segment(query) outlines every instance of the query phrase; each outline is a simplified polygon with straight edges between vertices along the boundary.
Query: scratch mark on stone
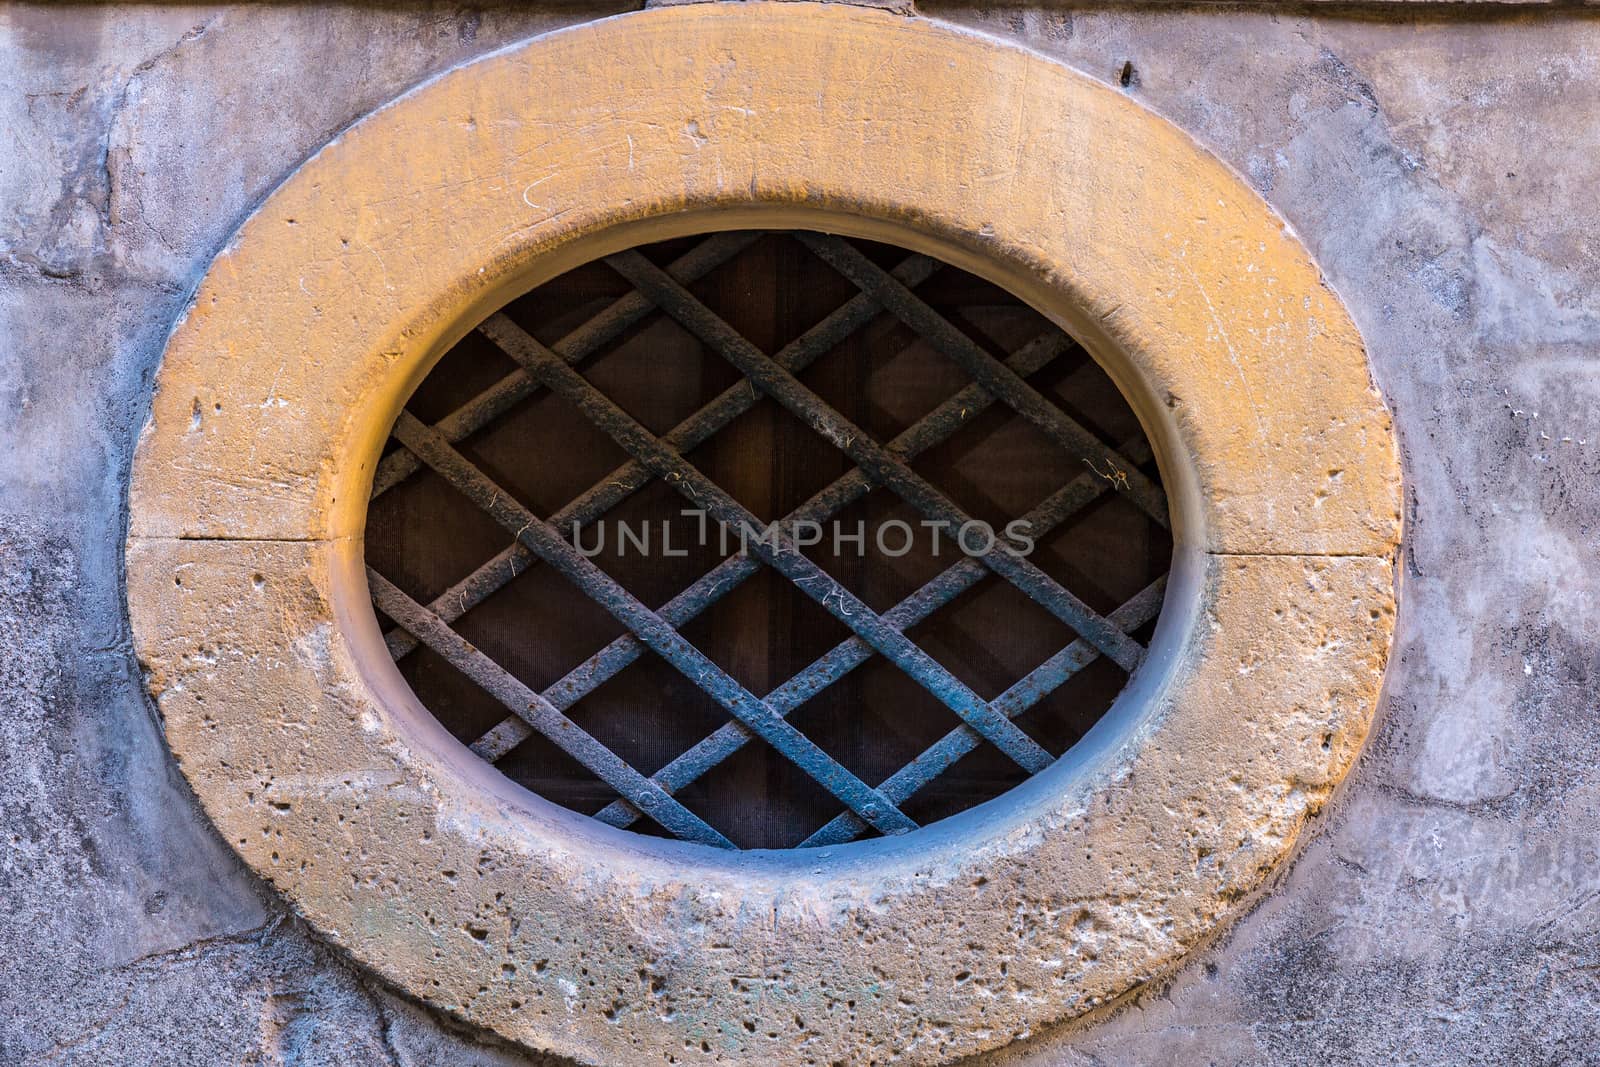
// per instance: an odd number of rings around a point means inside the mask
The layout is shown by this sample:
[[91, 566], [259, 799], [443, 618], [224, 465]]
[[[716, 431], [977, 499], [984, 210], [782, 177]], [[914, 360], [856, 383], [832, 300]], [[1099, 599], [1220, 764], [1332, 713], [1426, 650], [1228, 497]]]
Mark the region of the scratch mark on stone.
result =
[[[529, 195], [534, 189], [553, 178], [555, 174], [551, 173], [525, 186], [520, 196], [527, 206], [536, 210], [549, 210], [547, 206], [530, 200]], [[632, 165], [631, 146], [631, 137], [630, 140], [630, 170]]]
[[1266, 434], [1265, 422], [1261, 414], [1260, 407], [1241, 364], [1238, 353], [1203, 283], [1187, 261], [1185, 247], [1185, 256], [1182, 260], [1184, 270], [1188, 274], [1206, 305], [1210, 318], [1228, 353], [1230, 361], [1237, 373], [1258, 426], [1262, 434]]

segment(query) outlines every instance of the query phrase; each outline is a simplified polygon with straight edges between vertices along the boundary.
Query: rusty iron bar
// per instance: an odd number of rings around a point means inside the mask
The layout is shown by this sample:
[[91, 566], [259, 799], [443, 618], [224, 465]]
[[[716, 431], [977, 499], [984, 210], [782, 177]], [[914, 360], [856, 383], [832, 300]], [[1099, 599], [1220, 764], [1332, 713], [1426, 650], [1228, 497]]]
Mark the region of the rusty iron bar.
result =
[[723, 848], [733, 849], [735, 845], [543, 698], [453, 631], [450, 627], [369, 566], [367, 576], [373, 599], [386, 614], [418, 635], [441, 657], [515, 714], [673, 834], [683, 839]]
[[[1035, 774], [1053, 762], [1053, 757], [1017, 726], [990, 710], [984, 700], [825, 571], [808, 559], [778, 525], [767, 526], [674, 450], [669, 448], [534, 337], [518, 329], [507, 352], [553, 391], [585, 413], [590, 421], [690, 500], [727, 528], [749, 532], [753, 538], [741, 535], [741, 547], [789, 579], [803, 593], [873, 647], [1025, 769]], [[501, 325], [516, 329], [507, 319]]]
[[[584, 556], [545, 521], [539, 519], [489, 479], [439, 434], [404, 410], [393, 428], [396, 437], [472, 502], [641, 639], [650, 648], [834, 796], [880, 832], [893, 835], [915, 829], [917, 825], [884, 796], [846, 769], [764, 702], [753, 695], [662, 619]], [[553, 364], [572, 376], [577, 374], [552, 352]]]
[[[968, 516], [950, 500], [773, 361], [673, 279], [634, 250], [607, 257], [606, 261], [669, 314], [739, 369], [759, 389], [802, 419], [852, 459], [874, 482], [889, 489], [927, 517], [958, 529], [971, 522]], [[1144, 650], [1121, 630], [1027, 560], [1006, 551], [990, 551], [977, 558], [1102, 651], [1130, 674], [1140, 663]]]
[[[527, 569], [537, 558], [519, 543], [515, 542], [435, 598], [428, 607], [448, 622], [454, 622]], [[786, 346], [774, 358], [782, 365], [798, 372], [877, 318], [883, 310], [864, 294], [857, 294]], [[653, 479], [648, 467], [630, 458], [548, 519], [559, 529], [592, 522]], [[743, 380], [727, 389], [671, 430], [663, 440], [679, 451], [688, 452], [753, 407], [759, 397]], [[925, 256], [911, 255], [898, 264], [891, 273], [904, 284], [915, 286], [927, 280], [941, 264]], [[417, 648], [417, 640], [402, 629], [392, 630], [385, 638], [392, 658], [399, 660]], [[502, 317], [496, 314], [479, 328], [493, 341], [493, 324]], [[534, 388], [537, 383], [519, 368], [514, 377]]]
[[[899, 434], [886, 447], [908, 460], [944, 441], [994, 401], [981, 387], [969, 385]], [[543, 694], [559, 708], [568, 708], [637, 659], [645, 649], [632, 635], [623, 634], [548, 687]], [[739, 553], [727, 559], [680, 592], [659, 609], [664, 618], [680, 628], [729, 593], [761, 568], [759, 561]], [[872, 484], [857, 468], [830, 484], [778, 521], [789, 524], [826, 519], [872, 490]], [[1007, 362], [1019, 374], [1028, 375], [1037, 372], [1073, 346], [1069, 338], [1053, 328], [1020, 348]], [[472, 750], [492, 763], [527, 736], [525, 724], [510, 716], [473, 743]], [[497, 343], [515, 344], [514, 334], [500, 340], [497, 331], [490, 331]], [[860, 644], [870, 656], [870, 646]]]
[[[520, 370], [511, 372], [435, 424], [435, 428], [450, 442], [455, 444], [488, 425], [537, 390], [537, 384]], [[622, 296], [551, 346], [569, 361], [576, 362], [597, 351], [654, 310], [654, 305], [635, 290]], [[759, 239], [760, 233], [737, 231], [712, 235], [669, 264], [667, 271], [684, 283], [695, 281], [729, 260]], [[408, 450], [399, 450], [383, 458], [378, 464], [370, 497], [374, 499], [406, 480], [424, 465]]]
[[[992, 702], [998, 711], [1014, 719], [1098, 657], [1099, 653], [1091, 644], [1079, 638], [1039, 666]], [[897, 803], [902, 803], [953, 765], [976, 747], [979, 741], [968, 732], [959, 728], [952, 730], [878, 787]], [[1163, 575], [1111, 613], [1109, 618], [1126, 631], [1134, 631], [1158, 616], [1168, 580]], [[845, 811], [798, 845], [803, 848], [845, 843], [866, 831], [867, 825]], [[655, 779], [659, 782], [663, 776], [658, 772]]]
[[797, 230], [795, 238], [953, 361], [1058, 445], [1095, 469], [1106, 463], [1117, 488], [1163, 528], [1170, 528], [1170, 519], [1164, 492], [1111, 448], [1016, 375], [961, 330], [841, 237]]
[[[764, 697], [779, 712], [786, 715], [872, 657], [872, 647], [854, 636], [840, 643]], [[884, 614], [885, 621], [903, 631], [919, 623], [975, 585], [990, 572], [972, 559], [965, 559], [936, 576]], [[652, 778], [670, 793], [676, 793], [737, 752], [750, 739], [747, 732], [729, 722], [653, 773]], [[1042, 537], [1110, 489], [1101, 478], [1085, 472], [1047, 498], [1024, 516], [1034, 534]], [[614, 801], [595, 815], [597, 819], [625, 829], [642, 814], [625, 800]], [[1070, 678], [1075, 671], [1044, 673], [1038, 668], [1028, 676], [1035, 692], [1030, 705]], [[1139, 451], [1148, 451], [1148, 444], [1139, 438], [1122, 449], [1137, 461]], [[964, 725], [956, 728], [969, 736], [974, 746], [981, 740]], [[1085, 663], [1099, 656], [1096, 650]], [[743, 560], [738, 556], [724, 564]]]

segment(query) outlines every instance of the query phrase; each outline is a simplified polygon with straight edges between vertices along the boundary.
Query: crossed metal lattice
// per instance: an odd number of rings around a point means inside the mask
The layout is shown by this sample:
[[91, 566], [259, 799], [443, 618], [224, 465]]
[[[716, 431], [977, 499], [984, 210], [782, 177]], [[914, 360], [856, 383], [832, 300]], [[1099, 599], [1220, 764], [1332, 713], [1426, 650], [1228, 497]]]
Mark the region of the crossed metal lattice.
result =
[[[774, 747], [843, 804], [845, 811], [801, 843], [803, 847], [845, 842], [871, 829], [894, 835], [916, 827], [899, 805], [985, 741], [1032, 774], [1054, 759], [1012, 721], [1102, 655], [1131, 673], [1145, 652], [1129, 635], [1158, 613], [1166, 579], [1159, 579], [1103, 617], [1025, 558], [1002, 550], [963, 558], [884, 613], [875, 612], [782, 535], [781, 528], [825, 520], [876, 488], [889, 490], [927, 518], [960, 526], [969, 516], [908, 465], [999, 400], [1085, 464], [1085, 471], [1024, 515], [1035, 537], [1043, 536], [1108, 491], [1120, 492], [1162, 527], [1168, 523], [1165, 495], [1137, 467], [1150, 456], [1142, 436], [1113, 450], [1025, 381], [1073, 347], [1069, 338], [1052, 328], [999, 361], [912, 291], [940, 267], [936, 261], [914, 254], [887, 271], [843, 239], [809, 232], [793, 235], [860, 292], [773, 356], [757, 348], [685, 288], [747, 248], [760, 234], [712, 235], [663, 269], [633, 250], [606, 260], [634, 289], [550, 347], [499, 313], [479, 327], [519, 368], [431, 427], [402, 411], [392, 433], [401, 446], [380, 462], [372, 495], [376, 498], [426, 465], [512, 534], [513, 543], [425, 606], [368, 567], [374, 604], [399, 626], [385, 638], [397, 661], [425, 644], [511, 712], [470, 747], [492, 763], [538, 731], [620, 795], [594, 817], [624, 828], [646, 815], [682, 839], [728, 848], [734, 845], [674, 796], [757, 737]], [[752, 540], [656, 610], [642, 603], [567, 541], [560, 531], [592, 522], [658, 477], [730, 529], [769, 529], [683, 457], [753, 406], [763, 394], [789, 410], [843, 451], [856, 467], [774, 524], [772, 536]], [[633, 457], [553, 515], [540, 519], [511, 497], [453, 446], [543, 387], [574, 405]], [[797, 373], [887, 311], [964, 369], [973, 382], [885, 444], [873, 440], [798, 380]], [[892, 662], [959, 717], [954, 729], [874, 788], [852, 773], [787, 721], [792, 711], [876, 654]], [[538, 561], [553, 567], [623, 624], [626, 632], [538, 693], [462, 638], [450, 625]], [[853, 634], [765, 696], [754, 695], [683, 637], [678, 630], [765, 565], [781, 573]], [[984, 700], [905, 636], [905, 632], [993, 572], [1009, 582], [1080, 635], [993, 700]], [[653, 435], [572, 368], [657, 310], [671, 317], [745, 376], [664, 435]], [[730, 720], [648, 777], [632, 767], [565, 714], [576, 703], [650, 650], [669, 662], [728, 711]]]

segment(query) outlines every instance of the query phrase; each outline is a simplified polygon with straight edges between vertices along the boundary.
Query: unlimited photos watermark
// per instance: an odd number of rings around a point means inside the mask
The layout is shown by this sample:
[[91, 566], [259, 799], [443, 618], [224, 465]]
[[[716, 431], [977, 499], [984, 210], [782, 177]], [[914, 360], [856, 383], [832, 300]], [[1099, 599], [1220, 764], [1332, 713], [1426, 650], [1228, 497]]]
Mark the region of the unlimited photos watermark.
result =
[[753, 545], [764, 544], [772, 550], [826, 546], [836, 558], [852, 553], [863, 557], [871, 547], [884, 557], [897, 558], [911, 553], [922, 529], [931, 540], [931, 553], [936, 559], [947, 553], [981, 558], [998, 550], [1017, 557], [1031, 555], [1035, 546], [1030, 519], [1012, 520], [999, 529], [980, 519], [958, 524], [943, 520], [922, 520], [914, 524], [897, 518], [868, 526], [866, 520], [821, 522], [807, 519], [779, 520], [769, 524], [721, 523], [702, 509], [682, 509], [678, 516], [690, 520], [685, 529], [665, 519], [656, 521], [573, 523], [570, 529], [572, 544], [587, 558], [613, 551], [618, 555], [686, 557], [692, 547], [706, 548], [714, 544], [724, 557], [735, 551], [746, 555]]

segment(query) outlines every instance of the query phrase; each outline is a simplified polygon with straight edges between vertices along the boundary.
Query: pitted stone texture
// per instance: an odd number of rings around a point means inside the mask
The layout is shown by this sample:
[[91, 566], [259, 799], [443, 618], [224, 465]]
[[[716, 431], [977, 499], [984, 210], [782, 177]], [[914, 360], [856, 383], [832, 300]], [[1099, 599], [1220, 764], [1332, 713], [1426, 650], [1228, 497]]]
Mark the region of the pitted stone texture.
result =
[[[175, 754], [224, 838], [326, 936], [411, 993], [518, 1042], [591, 1061], [941, 1062], [993, 1047], [1111, 1000], [1171, 966], [1258, 885], [1346, 770], [1370, 723], [1393, 620], [1391, 559], [1398, 506], [1393, 442], [1352, 326], [1284, 226], [1225, 168], [1124, 98], [1032, 55], [927, 24], [860, 11], [791, 5], [665, 9], [533, 42], [445, 76], [346, 132], [270, 197], [215, 264], [171, 341], [135, 469], [127, 566], [134, 635]], [[737, 856], [618, 832], [536, 800], [458, 746], [418, 705], [383, 652], [359, 567], [359, 523], [371, 468], [396, 409], [436, 353], [509, 293], [609, 249], [706, 227], [712, 206], [721, 225], [814, 223], [925, 246], [1008, 286], [1086, 335], [1157, 432], [1181, 543], [1172, 601], [1149, 661], [1111, 716], [1065, 759], [1003, 799], [911, 836], [810, 852]], [[1129, 163], [1109, 172], [1084, 165], [1098, 151]], [[883, 89], [913, 87], [916, 109]], [[379, 166], [405, 147], [414, 166]]]
[[172, 746], [224, 837], [333, 939], [412, 991], [474, 1023], [594, 1063], [649, 1061], [867, 1061], [893, 1050], [910, 1062], [937, 1062], [1004, 1043], [1055, 1018], [1106, 1002], [1199, 940], [1288, 847], [1305, 816], [1324, 801], [1359, 745], [1385, 656], [1392, 609], [1388, 561], [1364, 558], [1209, 557], [1204, 612], [1178, 656], [1172, 682], [1121, 757], [1073, 777], [1061, 766], [1012, 796], [1016, 805], [954, 829], [924, 830], [921, 841], [793, 854], [776, 863], [739, 862], [693, 846], [652, 847], [510, 792], [474, 787], [471, 767], [429, 761], [426, 730], [368, 694], [328, 593], [348, 544], [136, 541], [128, 558], [143, 652]]

